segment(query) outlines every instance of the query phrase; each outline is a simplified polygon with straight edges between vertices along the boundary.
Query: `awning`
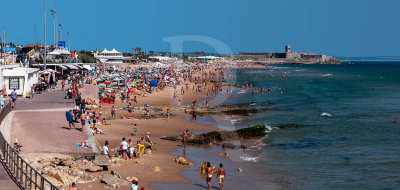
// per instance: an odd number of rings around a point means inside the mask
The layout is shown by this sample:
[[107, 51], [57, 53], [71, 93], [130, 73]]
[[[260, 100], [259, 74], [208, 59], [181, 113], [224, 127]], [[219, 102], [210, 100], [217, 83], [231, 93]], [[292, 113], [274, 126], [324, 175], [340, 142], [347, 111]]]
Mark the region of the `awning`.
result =
[[63, 69], [67, 69], [68, 68], [62, 65], [56, 65], [59, 67]]
[[69, 65], [67, 66], [71, 68], [69, 69], [78, 70], [80, 69], [74, 65]]

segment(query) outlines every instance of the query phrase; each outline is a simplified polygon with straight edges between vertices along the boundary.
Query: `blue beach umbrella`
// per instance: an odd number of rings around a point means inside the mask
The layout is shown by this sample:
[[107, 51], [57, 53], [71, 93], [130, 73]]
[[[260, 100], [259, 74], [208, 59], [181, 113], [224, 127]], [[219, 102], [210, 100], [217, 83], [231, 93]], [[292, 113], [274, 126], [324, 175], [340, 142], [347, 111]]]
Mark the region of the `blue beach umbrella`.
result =
[[150, 82], [150, 86], [157, 87], [158, 86], [158, 82], [156, 80], [153, 80]]

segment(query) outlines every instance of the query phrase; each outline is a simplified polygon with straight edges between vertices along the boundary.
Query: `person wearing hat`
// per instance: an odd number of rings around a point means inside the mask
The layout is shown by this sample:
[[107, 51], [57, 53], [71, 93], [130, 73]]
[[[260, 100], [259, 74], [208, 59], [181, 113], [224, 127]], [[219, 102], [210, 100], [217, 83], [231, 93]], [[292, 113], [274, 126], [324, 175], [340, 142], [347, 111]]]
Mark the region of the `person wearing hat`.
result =
[[132, 185], [130, 186], [130, 190], [138, 190], [138, 186], [139, 188], [138, 183], [134, 178], [132, 181]]
[[14, 146], [15, 151], [18, 153], [20, 153], [21, 149], [22, 146], [18, 140], [19, 139], [15, 139]]

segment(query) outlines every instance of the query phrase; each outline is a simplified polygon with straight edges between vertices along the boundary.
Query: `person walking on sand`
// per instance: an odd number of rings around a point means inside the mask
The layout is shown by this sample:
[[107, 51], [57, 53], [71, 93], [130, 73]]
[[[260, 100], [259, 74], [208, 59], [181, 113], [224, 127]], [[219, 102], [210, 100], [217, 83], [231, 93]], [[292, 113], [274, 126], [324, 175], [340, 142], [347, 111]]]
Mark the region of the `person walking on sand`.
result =
[[211, 186], [212, 174], [212, 170], [211, 165], [208, 161], [207, 166], [207, 171], [206, 182], [208, 186], [208, 190], [211, 190]]
[[62, 91], [64, 91], [65, 84], [65, 80], [63, 80], [61, 81]]
[[110, 153], [109, 152], [108, 146], [109, 142], [107, 141], [105, 141], [105, 146], [104, 144], [102, 151], [103, 149], [102, 153], [107, 156], [110, 160], [112, 163], [112, 157]]
[[66, 120], [68, 121], [69, 125], [69, 129], [72, 129], [72, 125], [75, 129], [75, 126], [73, 120], [73, 115], [72, 110], [68, 110], [70, 111], [67, 111], [65, 115], [66, 115]]
[[85, 132], [85, 128], [86, 122], [87, 117], [86, 112], [82, 112], [81, 116], [81, 120], [82, 130], [80, 131]]
[[125, 138], [126, 137], [122, 138], [121, 147], [122, 145], [122, 151], [123, 157], [126, 161], [128, 157], [127, 158], [128, 148], [128, 143], [127, 143]]
[[114, 106], [112, 106], [111, 113], [113, 119], [115, 119], [115, 113], [116, 111]]
[[218, 168], [217, 177], [219, 180], [220, 189], [223, 190], [224, 181], [225, 173], [225, 168], [224, 170], [223, 165], [221, 162], [219, 166], [220, 166], [219, 170]]

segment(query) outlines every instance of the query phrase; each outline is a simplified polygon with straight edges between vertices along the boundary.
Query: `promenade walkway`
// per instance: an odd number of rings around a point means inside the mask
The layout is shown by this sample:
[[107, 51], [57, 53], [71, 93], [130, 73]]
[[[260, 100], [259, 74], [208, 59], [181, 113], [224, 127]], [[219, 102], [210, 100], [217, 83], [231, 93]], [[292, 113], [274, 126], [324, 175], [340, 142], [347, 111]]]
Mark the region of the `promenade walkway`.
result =
[[20, 189], [10, 177], [4, 168], [2, 164], [0, 164], [0, 190], [16, 190]]
[[17, 101], [16, 110], [15, 108], [8, 119], [7, 117], [8, 126], [11, 126], [10, 142], [13, 142], [16, 137], [22, 145], [22, 155], [28, 153], [58, 153], [71, 154], [92, 153], [92, 150], [87, 148], [85, 149], [77, 148], [77, 144], [84, 140], [87, 140], [88, 136], [87, 133], [82, 133], [80, 130], [81, 126], [79, 122], [74, 125], [79, 129], [69, 129], [65, 116], [66, 111], [73, 108], [74, 105], [71, 99], [64, 99], [65, 93], [59, 86], [55, 90], [42, 94], [38, 94], [32, 99], [21, 99]]

